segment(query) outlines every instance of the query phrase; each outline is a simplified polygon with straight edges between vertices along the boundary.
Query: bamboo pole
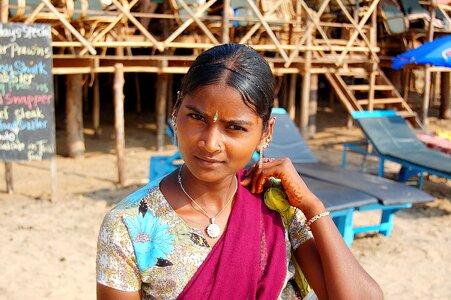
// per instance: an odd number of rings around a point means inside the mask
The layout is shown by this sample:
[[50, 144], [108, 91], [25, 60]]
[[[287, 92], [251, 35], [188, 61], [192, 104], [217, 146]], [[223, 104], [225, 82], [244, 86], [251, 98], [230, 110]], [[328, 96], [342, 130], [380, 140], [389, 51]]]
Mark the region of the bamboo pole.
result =
[[85, 46], [92, 55], [96, 55], [96, 51], [87, 40], [84, 39], [81, 35], [58, 11], [50, 2], [49, 0], [41, 0], [49, 9], [59, 20], [80, 42], [81, 43]]
[[158, 74], [157, 83], [156, 111], [157, 115], [157, 151], [162, 151], [164, 146], [164, 135], [166, 120], [166, 105], [167, 101], [168, 81], [168, 74]]
[[423, 97], [422, 110], [422, 126], [426, 126], [428, 122], [427, 121], [429, 106], [431, 81], [431, 73], [427, 65], [425, 68], [425, 80]]
[[318, 74], [311, 74], [310, 85], [309, 109], [308, 124], [308, 136], [311, 137], [315, 135], [316, 131], [316, 118], [317, 112], [318, 90]]
[[[309, 109], [310, 91], [311, 75], [312, 51], [305, 51], [305, 68], [302, 81], [301, 102], [301, 109], [300, 128], [301, 132], [305, 139], [308, 139], [308, 131]], [[312, 33], [307, 38], [307, 45], [312, 45]], [[309, 25], [310, 21], [308, 18], [307, 25]]]
[[6, 23], [8, 22], [9, 4], [9, 0], [1, 0], [0, 13], [1, 24], [2, 23]]
[[229, 26], [230, 25], [229, 14], [231, 10], [230, 4], [230, 0], [223, 0], [223, 6], [224, 6], [222, 22], [222, 43], [229, 43], [230, 39]]
[[93, 94], [93, 112], [92, 110], [93, 125], [95, 136], [99, 136], [100, 134], [100, 99], [99, 80], [99, 76], [97, 73], [95, 80], [94, 79]]
[[55, 201], [56, 200], [57, 182], [57, 161], [55, 156], [50, 159], [50, 164], [51, 182], [51, 201]]
[[66, 76], [66, 133], [68, 156], [73, 157], [78, 157], [83, 155], [85, 151], [85, 148], [83, 132], [83, 114], [82, 103], [83, 105], [82, 96], [82, 74], [72, 74]]
[[289, 114], [291, 119], [294, 120], [296, 111], [295, 112], [296, 100], [296, 92], [297, 78], [298, 74], [291, 74], [290, 77], [289, 89], [288, 100], [288, 106], [287, 104], [288, 112]]
[[[6, 189], [8, 193], [8, 194], [12, 194], [14, 190], [13, 183], [13, 171], [12, 162], [5, 162], [5, 175]], [[0, 9], [1, 9], [0, 14], [0, 19], [1, 23], [5, 23], [8, 22], [9, 2], [8, 0], [1, 0], [1, 4]]]
[[[123, 5], [116, 0], [112, 0], [112, 2], [127, 18], [130, 22], [134, 24], [137, 28], [153, 45], [154, 46], [161, 51], [164, 50], [162, 46], [149, 32]], [[42, 0], [45, 1], [49, 1], [47, 0]]]
[[9, 194], [13, 194], [14, 190], [13, 183], [13, 170], [12, 163], [10, 162], [5, 162], [5, 177], [7, 193]]
[[142, 111], [142, 105], [141, 94], [139, 77], [138, 73], [136, 73], [134, 74], [135, 84], [136, 107], [136, 111], [137, 113], [141, 113]]
[[450, 108], [451, 102], [451, 92], [450, 81], [451, 75], [450, 77], [450, 72], [442, 72], [441, 75], [441, 87], [440, 85], [441, 96], [440, 107], [439, 118], [444, 119], [450, 119], [451, 117], [451, 106]]
[[124, 95], [123, 90], [125, 81], [124, 78], [123, 64], [117, 63], [119, 64], [115, 64], [114, 89], [114, 103], [115, 125], [115, 139], [116, 147], [117, 165], [118, 179], [121, 186], [125, 185], [125, 168], [124, 159], [125, 145], [124, 122]]
[[368, 110], [370, 111], [374, 110], [375, 89], [376, 80], [377, 68], [377, 64], [375, 63], [371, 63], [371, 68], [369, 80], [368, 102]]

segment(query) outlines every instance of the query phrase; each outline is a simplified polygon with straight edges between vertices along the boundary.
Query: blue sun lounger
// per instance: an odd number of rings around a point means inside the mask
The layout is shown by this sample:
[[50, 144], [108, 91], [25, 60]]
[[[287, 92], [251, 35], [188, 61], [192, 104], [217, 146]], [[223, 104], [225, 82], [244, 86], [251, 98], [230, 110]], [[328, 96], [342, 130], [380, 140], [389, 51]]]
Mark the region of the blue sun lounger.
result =
[[[408, 192], [419, 192], [425, 201], [433, 199], [429, 195], [415, 189], [399, 184], [406, 191], [404, 196], [397, 198], [388, 194], [376, 196], [366, 192], [361, 187], [357, 188], [334, 182], [334, 178], [321, 178], [304, 174], [300, 172], [309, 188], [322, 200], [326, 208], [331, 211], [331, 215], [337, 227], [347, 244], [351, 245], [355, 234], [375, 230], [388, 236], [393, 226], [393, 214], [401, 208], [410, 207], [412, 202], [407, 201]], [[320, 164], [305, 144], [296, 127], [284, 110], [274, 109], [274, 113], [277, 117], [273, 141], [266, 151], [267, 157], [290, 157], [298, 170], [306, 168], [312, 163]], [[394, 202], [390, 207], [386, 207], [380, 224], [356, 228], [352, 226], [353, 212], [357, 210], [374, 209], [379, 206], [380, 199], [384, 199], [388, 202], [390, 198]], [[150, 160], [150, 180], [164, 176], [177, 168], [182, 161], [178, 150], [175, 154], [168, 156], [153, 156]], [[386, 189], [383, 185], [378, 189], [373, 186], [374, 181], [368, 180], [366, 185], [381, 193]], [[337, 172], [362, 176], [360, 173], [347, 171], [336, 167]], [[393, 182], [375, 176], [367, 175], [380, 183]], [[172, 137], [172, 132], [168, 129], [167, 133]], [[388, 190], [394, 193], [394, 188]], [[302, 167], [298, 166], [302, 162]]]
[[[394, 111], [363, 111], [361, 112], [353, 112], [352, 116], [364, 133], [367, 139], [365, 142], [345, 144], [342, 165], [346, 168], [346, 151], [350, 150], [364, 154], [378, 157], [380, 161], [378, 175], [383, 177], [384, 173], [384, 163], [386, 160], [398, 163], [402, 166], [399, 180], [406, 181], [410, 176], [420, 174], [420, 180], [419, 185], [422, 189], [424, 179], [423, 178], [424, 173], [435, 175], [446, 178], [451, 178], [451, 156], [442, 152], [428, 148], [425, 144], [418, 139], [412, 129], [403, 118]], [[372, 145], [373, 151], [368, 151], [368, 142]]]
[[[382, 213], [380, 223], [373, 225], [358, 227], [352, 227], [352, 218], [346, 221], [349, 227], [344, 230], [348, 235], [350, 231], [354, 234], [365, 232], [376, 231], [388, 237], [393, 227], [393, 219], [394, 215], [399, 209], [411, 207], [413, 203], [420, 203], [433, 200], [432, 196], [418, 189], [390, 180], [380, 177], [355, 171], [344, 170], [338, 166], [329, 165], [318, 161], [312, 152], [305, 143], [296, 126], [286, 113], [285, 109], [274, 109], [273, 114], [277, 119], [274, 128], [273, 140], [265, 152], [265, 156], [274, 158], [287, 157], [291, 159], [299, 174], [308, 182], [309, 177], [321, 182], [326, 182], [335, 186], [347, 188], [350, 198], [348, 199], [347, 208], [352, 207], [354, 211], [380, 210]], [[353, 193], [358, 193], [372, 197], [377, 200], [371, 203], [367, 203], [356, 201]], [[318, 191], [314, 191], [324, 203], [328, 200], [321, 198]]]

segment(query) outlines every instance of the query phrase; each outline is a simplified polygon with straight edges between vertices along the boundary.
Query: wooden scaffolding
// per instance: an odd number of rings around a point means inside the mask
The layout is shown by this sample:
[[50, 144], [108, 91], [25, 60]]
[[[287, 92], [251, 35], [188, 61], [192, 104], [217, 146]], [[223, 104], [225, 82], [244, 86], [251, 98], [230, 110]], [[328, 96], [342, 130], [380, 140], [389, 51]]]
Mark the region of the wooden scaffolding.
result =
[[[260, 51], [270, 64], [276, 76], [283, 76], [290, 83], [286, 106], [293, 119], [298, 109], [300, 130], [307, 136], [315, 131], [311, 116], [316, 113], [315, 94], [318, 83], [318, 75], [323, 74], [348, 111], [380, 109], [395, 109], [407, 118], [417, 121], [415, 114], [384, 73], [379, 66], [378, 27], [378, 8], [380, 0], [163, 0], [1, 0], [2, 21], [30, 23], [52, 23], [53, 74], [68, 76], [67, 85], [77, 85], [80, 90], [80, 74], [114, 73], [116, 78], [114, 89], [116, 97], [122, 98], [123, 73], [158, 73], [157, 103], [157, 147], [162, 150], [168, 98], [171, 87], [168, 83], [168, 75], [185, 73], [191, 63], [200, 52], [215, 45], [231, 42], [247, 44]], [[99, 125], [99, 103], [98, 86], [94, 85], [93, 122], [96, 130]], [[300, 85], [295, 84], [299, 74], [302, 81]], [[71, 108], [77, 110], [77, 104], [72, 104]], [[72, 96], [65, 101], [74, 101]], [[114, 101], [120, 106], [122, 101]]]

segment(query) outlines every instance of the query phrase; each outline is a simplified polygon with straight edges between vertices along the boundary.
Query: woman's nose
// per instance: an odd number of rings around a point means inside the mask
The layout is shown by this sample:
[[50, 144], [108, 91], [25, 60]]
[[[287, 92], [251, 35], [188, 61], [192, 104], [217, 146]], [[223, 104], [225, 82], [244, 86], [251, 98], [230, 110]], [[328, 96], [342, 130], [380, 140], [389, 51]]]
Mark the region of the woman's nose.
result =
[[205, 133], [199, 142], [199, 146], [209, 153], [214, 153], [220, 151], [221, 151], [222, 143], [221, 133], [217, 126], [210, 126], [206, 131]]

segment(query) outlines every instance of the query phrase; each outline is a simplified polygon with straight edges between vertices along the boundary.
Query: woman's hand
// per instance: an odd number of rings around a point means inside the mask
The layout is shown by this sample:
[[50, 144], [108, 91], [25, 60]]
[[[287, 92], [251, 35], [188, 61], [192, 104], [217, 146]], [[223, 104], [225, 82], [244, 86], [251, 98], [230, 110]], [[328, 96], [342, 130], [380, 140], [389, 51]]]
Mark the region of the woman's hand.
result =
[[302, 210], [306, 216], [308, 218], [325, 211], [325, 209], [322, 203], [308, 188], [294, 167], [290, 159], [286, 158], [274, 159], [265, 158], [262, 169], [258, 169], [258, 163], [254, 164], [245, 174], [245, 179], [240, 183], [244, 186], [249, 186], [252, 193], [262, 193], [264, 188], [270, 177], [275, 177], [281, 180], [281, 183], [291, 205]]

